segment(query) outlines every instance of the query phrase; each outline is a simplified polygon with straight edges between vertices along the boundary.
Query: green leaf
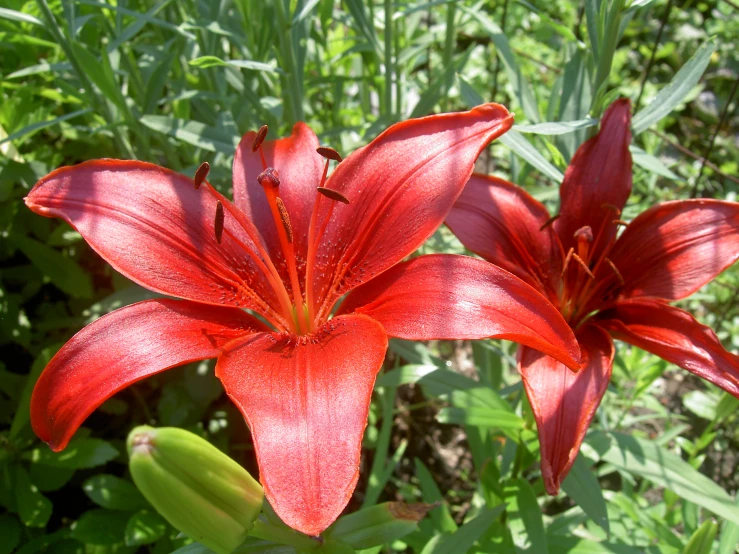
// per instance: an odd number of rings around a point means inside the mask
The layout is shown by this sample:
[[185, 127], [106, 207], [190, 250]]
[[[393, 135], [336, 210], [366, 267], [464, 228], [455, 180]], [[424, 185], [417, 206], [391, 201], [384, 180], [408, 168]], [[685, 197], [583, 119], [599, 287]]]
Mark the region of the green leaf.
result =
[[739, 507], [723, 489], [680, 458], [654, 443], [620, 433], [607, 433], [598, 431], [588, 435], [586, 442], [597, 451], [602, 461], [608, 462], [620, 470], [643, 477], [655, 484], [671, 490], [680, 496], [734, 523], [739, 524]]
[[472, 546], [487, 530], [504, 510], [506, 505], [502, 504], [491, 509], [483, 508], [479, 514], [462, 525], [458, 530], [451, 534], [443, 534], [434, 536], [426, 545], [421, 552], [421, 554], [459, 554], [468, 551]]
[[634, 116], [632, 126], [634, 133], [639, 134], [673, 111], [699, 81], [707, 66], [716, 47], [715, 41], [711, 39], [701, 45], [695, 53], [678, 72], [667, 86], [662, 88], [651, 103]]
[[26, 527], [45, 527], [52, 513], [53, 506], [50, 500], [43, 495], [31, 481], [28, 474], [24, 468], [20, 466], [15, 466], [15, 495], [18, 514], [21, 520]]
[[637, 165], [651, 172], [675, 181], [683, 181], [683, 179], [674, 173], [668, 168], [663, 163], [660, 159], [648, 153], [639, 147], [632, 144], [628, 147], [632, 155], [633, 162]]
[[20, 540], [21, 530], [21, 525], [15, 517], [9, 514], [2, 514], [0, 517], [0, 536], [2, 539], [0, 542], [0, 554], [9, 554], [14, 551]]
[[713, 542], [717, 534], [718, 528], [717, 524], [713, 521], [707, 520], [697, 529], [684, 549], [683, 554], [711, 554]]
[[583, 510], [588, 516], [608, 534], [610, 530], [607, 508], [599, 482], [581, 454], [578, 454], [568, 475], [562, 483], [562, 488]]
[[[722, 528], [719, 540], [719, 545], [717, 554], [735, 554], [736, 550], [736, 545], [739, 545], [739, 524], [728, 522], [724, 522]], [[739, 507], [739, 495], [737, 495], [735, 504]]]
[[483, 407], [473, 407], [463, 408], [450, 407], [446, 408], [442, 408], [437, 415], [437, 420], [442, 423], [477, 426], [492, 429], [511, 430], [518, 430], [524, 428], [524, 420], [515, 414], [510, 412]]
[[193, 59], [188, 62], [190, 66], [201, 68], [206, 68], [222, 66], [226, 66], [227, 64], [225, 61], [215, 56], [207, 55], [208, 56], [203, 56]]
[[57, 125], [64, 121], [84, 115], [93, 111], [89, 108], [85, 108], [51, 119], [38, 122], [28, 125], [4, 138], [0, 139], [0, 145], [17, 139], [33, 133], [37, 131]]
[[109, 61], [108, 55], [105, 49], [101, 49], [101, 60], [98, 60], [96, 56], [90, 52], [79, 42], [71, 43], [74, 54], [82, 69], [87, 76], [98, 88], [102, 94], [124, 113], [128, 113], [128, 109], [125, 99], [117, 82]]
[[588, 118], [574, 121], [554, 122], [545, 122], [532, 125], [514, 125], [513, 129], [521, 133], [528, 133], [546, 135], [561, 135], [577, 131], [583, 129], [591, 127], [598, 124], [600, 120], [593, 118]]
[[5, 8], [0, 8], [0, 18], [26, 23], [29, 23], [40, 26], [43, 26], [43, 22], [35, 17], [25, 13]]
[[[645, 549], [633, 547], [623, 543], [605, 542], [597, 542], [573, 536], [554, 535], [549, 537], [548, 543], [549, 549], [549, 554], [645, 554]], [[649, 550], [650, 554], [655, 551]]]
[[72, 538], [76, 539], [86, 544], [97, 545], [111, 545], [123, 543], [128, 520], [130, 516], [126, 512], [111, 511], [103, 509], [95, 509], [83, 513], [77, 521], [73, 524], [71, 534]]
[[74, 469], [59, 467], [54, 467], [40, 464], [32, 463], [29, 469], [29, 475], [32, 481], [38, 488], [41, 492], [49, 492], [58, 490], [71, 480], [76, 470]]
[[541, 155], [535, 147], [522, 135], [516, 131], [511, 130], [498, 138], [498, 141], [505, 145], [533, 167], [539, 170], [542, 174], [559, 183], [563, 180], [564, 174]]
[[142, 124], [151, 129], [168, 135], [208, 151], [221, 152], [225, 154], [232, 155], [238, 145], [240, 137], [223, 130], [212, 127], [196, 121], [178, 119], [170, 116], [152, 115], [144, 115], [139, 119]]
[[504, 487], [505, 500], [507, 505], [506, 512], [511, 519], [520, 518], [525, 528], [530, 546], [530, 550], [539, 554], [549, 554], [541, 511], [537, 502], [536, 495], [530, 484], [522, 479], [516, 479], [507, 482]]
[[126, 545], [131, 546], [150, 544], [156, 541], [166, 533], [168, 526], [166, 521], [158, 514], [154, 511], [149, 509], [144, 509], [134, 514], [127, 522], [124, 534]]
[[52, 283], [64, 292], [76, 298], [90, 298], [92, 294], [92, 283], [90, 278], [79, 266], [74, 260], [65, 256], [60, 252], [34, 239], [23, 236], [13, 235], [12, 240], [18, 247], [45, 276], [49, 278]]
[[438, 506], [430, 511], [429, 515], [435, 523], [437, 528], [443, 532], [451, 533], [457, 530], [457, 526], [443, 497], [440, 490], [431, 473], [419, 458], [414, 458], [414, 462], [416, 471], [416, 476], [419, 480], [423, 501], [431, 504], [439, 502]]
[[58, 344], [44, 348], [34, 360], [19, 400], [18, 406], [10, 428], [10, 438], [16, 437], [30, 422], [30, 399], [37, 380], [48, 363], [62, 345]]
[[61, 452], [54, 452], [47, 447], [36, 448], [24, 457], [36, 463], [59, 467], [78, 469], [94, 467], [105, 464], [118, 456], [119, 452], [108, 442], [100, 439], [90, 438], [81, 438], [71, 441], [67, 447]]
[[124, 510], [131, 511], [143, 508], [148, 507], [148, 503], [132, 483], [118, 477], [106, 474], [100, 474], [90, 478], [84, 482], [82, 488], [88, 497], [101, 507], [113, 510]]

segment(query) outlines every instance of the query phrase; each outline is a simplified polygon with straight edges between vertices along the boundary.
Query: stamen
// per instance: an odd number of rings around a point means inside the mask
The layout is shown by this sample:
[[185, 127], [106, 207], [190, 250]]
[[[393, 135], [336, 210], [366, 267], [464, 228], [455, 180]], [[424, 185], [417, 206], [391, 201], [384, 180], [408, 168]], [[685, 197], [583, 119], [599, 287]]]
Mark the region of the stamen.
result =
[[560, 213], [549, 218], [539, 229], [539, 231], [542, 231], [553, 224], [556, 220], [560, 218]]
[[224, 226], [224, 221], [225, 217], [223, 205], [220, 201], [217, 201], [215, 219], [214, 225], [215, 229], [215, 233], [216, 239], [218, 244], [221, 244], [222, 237]]
[[345, 196], [337, 191], [323, 187], [317, 187], [317, 191], [329, 199], [341, 202], [345, 204], [349, 204], [350, 202]]
[[332, 148], [328, 147], [318, 147], [316, 150], [317, 153], [326, 159], [338, 162], [342, 162], [342, 158], [338, 152]]
[[567, 270], [569, 263], [574, 252], [574, 248], [571, 247], [568, 252], [565, 259], [561, 273], [561, 277], [565, 277], [564, 276]]
[[612, 204], [606, 203], [604, 203], [600, 205], [602, 209], [609, 209], [615, 212], [616, 216], [617, 217], [621, 215], [621, 210], [616, 206]]
[[613, 223], [618, 226], [618, 225], [626, 227], [630, 224], [627, 221], [619, 219], [616, 219], [611, 222]]
[[288, 212], [281, 198], [277, 197], [276, 201], [282, 223], [285, 229], [288, 243], [293, 244], [293, 232], [290, 221]]
[[625, 281], [622, 275], [618, 269], [615, 265], [609, 258], [605, 258], [605, 261], [609, 266], [618, 279], [621, 286], [625, 285]]
[[594, 276], [590, 270], [587, 265], [577, 254], [573, 254], [572, 257], [581, 267], [585, 272], [591, 280], [594, 280]]
[[194, 186], [196, 190], [200, 187], [205, 180], [209, 172], [210, 167], [208, 162], [203, 162], [197, 170], [193, 179], [194, 183]]
[[279, 187], [280, 183], [279, 175], [276, 169], [272, 167], [268, 167], [258, 175], [257, 180], [260, 185], [265, 188], [269, 187], [271, 188], [275, 188]]
[[261, 146], [268, 133], [268, 126], [263, 124], [257, 132], [252, 145], [252, 152], [256, 152]]

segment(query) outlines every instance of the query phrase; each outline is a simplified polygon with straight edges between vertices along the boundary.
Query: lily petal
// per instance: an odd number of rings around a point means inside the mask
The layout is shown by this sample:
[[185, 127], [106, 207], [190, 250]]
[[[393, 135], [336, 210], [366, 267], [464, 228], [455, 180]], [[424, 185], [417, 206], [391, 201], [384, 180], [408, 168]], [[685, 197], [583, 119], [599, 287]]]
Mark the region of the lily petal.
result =
[[733, 395], [739, 398], [739, 356], [726, 351], [713, 331], [700, 323], [689, 313], [654, 299], [640, 299], [620, 302], [598, 315], [598, 325], [608, 330], [613, 337], [648, 351], [713, 383]]
[[545, 225], [551, 217], [543, 204], [536, 200], [523, 189], [505, 180], [487, 175], [473, 174], [447, 217], [445, 222], [466, 248], [522, 279], [552, 300], [556, 298], [557, 285], [560, 281], [563, 256], [551, 225]]
[[252, 432], [260, 470], [260, 478], [271, 505], [286, 524], [309, 535], [318, 535], [336, 519], [349, 500], [357, 482], [362, 435], [367, 422], [368, 410], [375, 377], [383, 362], [387, 347], [387, 337], [380, 324], [361, 314], [333, 318], [312, 336], [303, 338], [279, 333], [262, 333], [230, 344], [217, 363], [216, 372], [228, 394], [242, 412]]
[[586, 325], [576, 332], [582, 348], [584, 366], [577, 374], [550, 357], [524, 346], [519, 352], [519, 367], [526, 392], [536, 420], [539, 435], [542, 473], [547, 493], [555, 495], [574, 462], [588, 427], [607, 388], [610, 378], [614, 353], [613, 343], [606, 332], [593, 325]]
[[591, 259], [597, 259], [602, 251], [616, 235], [617, 227], [614, 223], [630, 194], [632, 186], [632, 160], [629, 148], [631, 140], [630, 123], [631, 119], [629, 99], [620, 99], [611, 104], [603, 116], [599, 133], [581, 145], [570, 162], [560, 189], [560, 216], [554, 225], [566, 252], [572, 247], [577, 251], [574, 233], [585, 225], [591, 228], [595, 242], [591, 247]]
[[[442, 114], [398, 123], [390, 127], [368, 145], [356, 151], [340, 163], [328, 180], [326, 187], [338, 191], [350, 201], [350, 206], [336, 205], [318, 251], [318, 259], [333, 271], [317, 272], [314, 284], [317, 298], [328, 308], [341, 295], [392, 266], [417, 249], [442, 223], [471, 174], [477, 157], [487, 144], [510, 128], [514, 118], [504, 107], [496, 104], [486, 104], [466, 112]], [[328, 201], [321, 203], [320, 221], [327, 217]]]
[[714, 200], [703, 200], [697, 199], [668, 202], [656, 205], [643, 212], [630, 223], [615, 245], [610, 257], [621, 273], [625, 283], [621, 291], [621, 297], [656, 297], [668, 300], [676, 300], [688, 296], [710, 281], [739, 258], [739, 203]]
[[221, 244], [216, 240], [214, 225], [217, 201], [235, 210], [229, 202], [206, 185], [195, 191], [192, 179], [153, 164], [138, 161], [94, 160], [54, 171], [38, 182], [25, 199], [27, 206], [40, 215], [62, 218], [78, 231], [93, 249], [122, 274], [150, 290], [194, 301], [254, 309], [269, 318], [272, 306], [279, 306], [275, 294], [262, 273], [243, 249], [253, 249], [253, 243], [235, 218], [226, 214]]
[[[290, 137], [262, 142], [262, 147], [267, 165], [278, 170], [280, 181], [279, 194], [288, 211], [295, 238], [294, 246], [298, 260], [305, 260], [309, 224], [324, 166], [324, 159], [316, 152], [319, 142], [313, 131], [305, 123], [299, 122], [294, 125]], [[234, 202], [258, 228], [273, 259], [278, 259], [281, 251], [275, 223], [262, 187], [257, 181], [257, 177], [263, 170], [260, 153], [251, 151], [256, 132], [249, 132], [244, 135], [236, 151], [233, 163], [233, 178]]]
[[379, 321], [390, 336], [412, 340], [501, 338], [521, 343], [546, 353], [576, 369], [579, 367], [580, 348], [569, 326], [555, 307], [533, 288], [505, 270], [482, 260], [458, 255], [435, 254], [418, 257], [397, 265], [373, 280], [351, 292], [340, 307], [342, 313], [355, 312], [365, 314]]
[[264, 324], [241, 310], [166, 299], [156, 299], [142, 302], [121, 308], [100, 318], [84, 328], [65, 344], [49, 363], [36, 383], [31, 400], [31, 422], [35, 433], [55, 451], [62, 450], [89, 414], [118, 391], [146, 377], [178, 365], [218, 356], [222, 345], [244, 335], [265, 330]]

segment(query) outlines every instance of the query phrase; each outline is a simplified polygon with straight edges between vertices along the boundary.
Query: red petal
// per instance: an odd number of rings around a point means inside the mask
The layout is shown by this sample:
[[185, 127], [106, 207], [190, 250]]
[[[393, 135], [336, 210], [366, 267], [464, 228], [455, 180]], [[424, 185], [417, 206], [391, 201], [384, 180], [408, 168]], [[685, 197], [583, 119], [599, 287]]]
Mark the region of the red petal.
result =
[[735, 396], [739, 397], [739, 356], [726, 351], [712, 330], [696, 321], [691, 314], [653, 299], [640, 299], [621, 302], [600, 314], [598, 325], [608, 330], [613, 337], [648, 351], [711, 382]]
[[313, 336], [303, 337], [274, 333], [257, 334], [231, 346], [219, 359], [216, 371], [228, 394], [242, 412], [252, 432], [265, 493], [270, 503], [285, 523], [309, 535], [318, 535], [336, 519], [349, 500], [357, 481], [362, 435], [367, 422], [368, 410], [375, 377], [383, 362], [387, 346], [387, 336], [380, 325], [366, 316], [351, 315], [333, 318]]
[[739, 257], [739, 203], [714, 200], [682, 200], [656, 205], [641, 214], [631, 222], [617, 242], [609, 257], [618, 268], [626, 283], [620, 292], [622, 297], [658, 297], [667, 300], [676, 300], [686, 297], [710, 281], [724, 269], [734, 263]]
[[278, 305], [275, 295], [260, 271], [247, 255], [243, 245], [250, 249], [253, 244], [236, 220], [226, 211], [222, 244], [216, 241], [214, 226], [217, 201], [235, 210], [225, 198], [216, 194], [206, 185], [195, 191], [192, 179], [153, 164], [135, 161], [96, 160], [56, 170], [39, 181], [26, 198], [26, 203], [33, 211], [48, 217], [61, 217], [79, 231], [92, 248], [118, 271], [146, 288], [169, 295], [201, 302], [251, 308], [269, 317], [270, 307]]
[[454, 233], [468, 249], [519, 277], [554, 301], [559, 286], [563, 256], [551, 225], [542, 228], [550, 218], [547, 208], [528, 194], [525, 190], [502, 179], [488, 175], [473, 174], [445, 221]]
[[607, 333], [593, 325], [587, 325], [578, 330], [577, 337], [583, 350], [584, 366], [577, 374], [552, 358], [525, 347], [520, 350], [519, 366], [525, 389], [537, 423], [540, 443], [542, 473], [547, 492], [552, 495], [557, 495], [561, 483], [571, 468], [591, 420], [607, 388], [610, 378], [614, 353], [613, 345]]
[[464, 256], [436, 254], [418, 257], [397, 265], [375, 279], [351, 292], [339, 309], [344, 313], [355, 311], [365, 314], [380, 322], [390, 336], [413, 340], [501, 338], [518, 342], [547, 353], [575, 368], [579, 367], [580, 348], [570, 328], [555, 307], [534, 289], [513, 275], [488, 262]]
[[[342, 294], [396, 264], [419, 247], [441, 224], [470, 176], [479, 153], [488, 143], [508, 130], [514, 119], [503, 106], [488, 103], [467, 112], [443, 114], [403, 122], [393, 125], [368, 145], [358, 150], [338, 165], [326, 186], [343, 194], [352, 203], [347, 206], [340, 204], [336, 206], [318, 252], [318, 259], [332, 270], [316, 272], [316, 297], [329, 306]], [[325, 217], [328, 202], [322, 201], [320, 213]]]
[[[293, 127], [291, 136], [271, 141], [265, 141], [262, 146], [267, 165], [278, 170], [280, 181], [279, 193], [288, 211], [295, 238], [294, 245], [298, 259], [305, 260], [307, 249], [307, 240], [309, 224], [316, 196], [316, 189], [320, 183], [324, 166], [324, 159], [315, 151], [319, 144], [317, 137], [306, 124], [299, 122]], [[263, 168], [259, 152], [252, 152], [252, 146], [256, 133], [250, 131], [242, 139], [236, 151], [233, 164], [234, 203], [256, 224], [274, 260], [282, 255], [275, 223], [262, 187], [257, 181], [257, 176], [262, 172]]]
[[63, 449], [86, 417], [112, 395], [139, 380], [172, 367], [193, 361], [217, 357], [223, 344], [246, 334], [266, 329], [259, 321], [240, 310], [166, 299], [146, 301], [122, 308], [102, 317], [84, 328], [65, 344], [49, 363], [36, 383], [31, 400], [31, 420], [34, 431], [56, 451]]
[[630, 194], [632, 185], [632, 159], [628, 148], [631, 141], [630, 124], [630, 103], [628, 99], [621, 99], [611, 104], [604, 115], [599, 133], [581, 145], [570, 162], [560, 189], [560, 217], [554, 224], [566, 251], [575, 246], [574, 232], [585, 226], [590, 226], [596, 242], [591, 248], [591, 259], [596, 259], [606, 246], [616, 234], [617, 227], [614, 223]]

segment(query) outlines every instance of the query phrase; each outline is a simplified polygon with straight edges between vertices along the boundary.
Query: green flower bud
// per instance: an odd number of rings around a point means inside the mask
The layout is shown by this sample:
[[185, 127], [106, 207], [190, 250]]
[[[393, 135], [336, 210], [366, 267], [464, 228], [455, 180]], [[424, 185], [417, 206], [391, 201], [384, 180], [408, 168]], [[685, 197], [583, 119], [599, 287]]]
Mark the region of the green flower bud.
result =
[[205, 440], [190, 432], [176, 428], [156, 428], [141, 426], [132, 430], [127, 439], [127, 447], [130, 459], [129, 467], [134, 482], [140, 491], [159, 513], [177, 529], [220, 554], [229, 554], [244, 541], [262, 507], [263, 491], [259, 483], [240, 465]]

